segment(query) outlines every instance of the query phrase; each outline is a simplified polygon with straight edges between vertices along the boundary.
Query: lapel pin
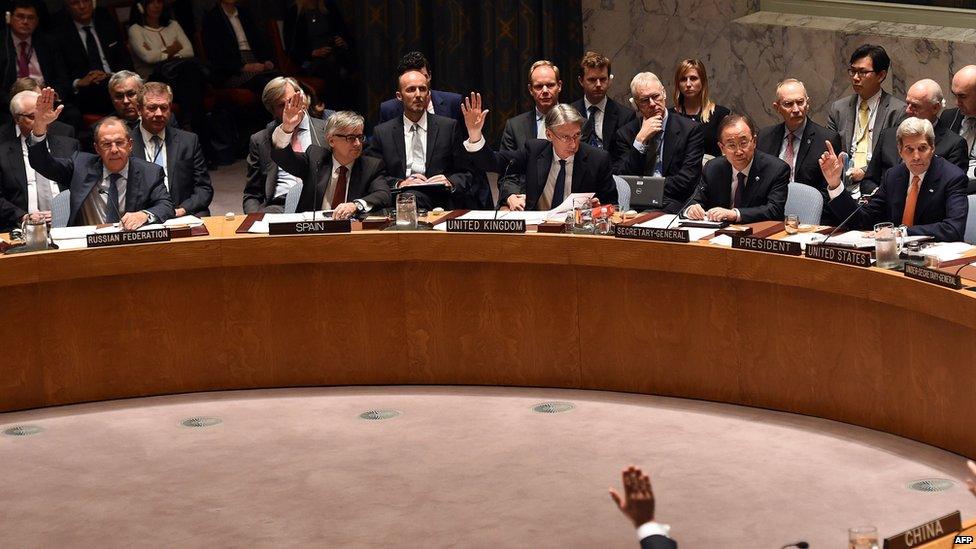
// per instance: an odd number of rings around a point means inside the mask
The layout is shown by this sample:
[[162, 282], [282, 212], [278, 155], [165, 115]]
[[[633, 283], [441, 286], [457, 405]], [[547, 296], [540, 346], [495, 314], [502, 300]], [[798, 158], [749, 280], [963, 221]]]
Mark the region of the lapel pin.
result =
[[931, 189], [930, 187], [929, 191], [930, 193], [934, 192], [934, 189]]
[[755, 180], [758, 181], [759, 181], [760, 177], [759, 176], [755, 176]]

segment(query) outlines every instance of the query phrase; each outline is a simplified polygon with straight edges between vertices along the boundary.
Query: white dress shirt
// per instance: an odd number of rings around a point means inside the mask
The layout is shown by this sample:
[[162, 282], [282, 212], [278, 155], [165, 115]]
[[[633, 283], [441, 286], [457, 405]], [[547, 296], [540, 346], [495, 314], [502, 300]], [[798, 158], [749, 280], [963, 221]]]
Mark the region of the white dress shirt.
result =
[[[606, 96], [598, 103], [594, 104], [589, 102], [589, 100], [584, 96], [584, 104], [585, 116], [589, 116], [589, 110], [591, 106], [597, 106], [597, 111], [592, 116], [594, 117], [593, 126], [595, 132], [598, 137], [603, 136], [603, 125], [606, 107], [608, 100]], [[613, 136], [608, 136], [608, 140], [612, 140]], [[605, 147], [608, 144], [604, 143]]]
[[[411, 130], [415, 123], [403, 114], [405, 153], [406, 153], [405, 164], [407, 171], [406, 176], [411, 175], [410, 168], [413, 163], [413, 138], [414, 134]], [[427, 163], [427, 135], [428, 123], [427, 110], [421, 116], [420, 120], [416, 123], [419, 127], [419, 133], [424, 153], [424, 163], [425, 167]], [[429, 101], [428, 106], [431, 106]]]
[[335, 191], [339, 176], [339, 168], [344, 166], [333, 159], [330, 163], [330, 170], [331, 174], [329, 182], [325, 190], [321, 207], [325, 210], [330, 210], [334, 209], [340, 204], [348, 202], [347, 198], [349, 191], [350, 183], [354, 162], [344, 165], [347, 169], [346, 178], [346, 186], [345, 195], [335, 204], [331, 203], [330, 199]]
[[173, 56], [177, 58], [187, 58], [194, 57], [194, 50], [191, 42], [177, 21], [173, 19], [166, 27], [158, 28], [152, 28], [137, 24], [131, 25], [128, 30], [129, 44], [134, 57], [134, 64], [137, 72], [145, 79], [149, 77], [153, 71], [156, 64], [171, 58], [166, 50], [167, 46], [179, 42], [183, 48]]
[[[866, 128], [869, 138], [869, 146], [867, 152], [867, 159], [869, 162], [873, 154], [874, 144], [874, 138], [873, 129], [874, 127], [881, 95], [881, 89], [876, 94], [867, 100], [869, 115], [868, 127]], [[860, 119], [859, 115], [861, 104], [865, 101], [858, 95], [854, 113], [854, 131], [849, 154], [853, 155], [856, 145], [863, 130], [860, 126]]]
[[789, 134], [791, 133], [788, 127], [784, 126], [784, 134], [779, 153], [779, 158], [788, 164], [791, 170], [791, 180], [793, 180], [792, 174], [794, 173], [795, 163], [798, 155], [803, 133], [807, 124], [808, 119], [805, 118], [803, 122], [793, 132], [793, 150], [794, 154], [792, 162], [787, 161], [787, 153], [786, 155]]
[[157, 151], [152, 141], [154, 134], [150, 133], [140, 122], [139, 128], [142, 135], [144, 146], [144, 152], [145, 160], [151, 163], [156, 163], [157, 154], [163, 168], [164, 176], [164, 184], [169, 191], [168, 178], [166, 171], [167, 162], [166, 143], [165, 144], [166, 131], [165, 127], [159, 134], [160, 140], [159, 150]]
[[251, 49], [245, 32], [240, 21], [238, 11], [235, 6], [233, 15], [224, 9], [224, 12], [227, 16], [238, 42], [239, 51], [250, 51]]
[[15, 125], [15, 132], [21, 145], [24, 162], [28, 193], [28, 213], [34, 213], [39, 211], [38, 204], [38, 195], [37, 184], [48, 184], [51, 188], [51, 196], [53, 197], [59, 194], [60, 190], [56, 183], [47, 179], [42, 175], [36, 172], [29, 163], [28, 154], [28, 145], [27, 141], [24, 137], [19, 126]]
[[[731, 191], [730, 198], [734, 198], [736, 189], [738, 185], [738, 174], [741, 173], [745, 175], [746, 186], [755, 183], [755, 181], [750, 181], [749, 179], [751, 168], [754, 162], [754, 156], [753, 160], [746, 166], [744, 170], [740, 171], [736, 170], [733, 166], [731, 182]], [[738, 208], [731, 208], [735, 213], [737, 222], [741, 217], [741, 216]], [[743, 189], [744, 194], [745, 189]]]
[[[277, 177], [277, 183], [275, 191], [274, 199], [284, 195], [298, 183], [300, 179], [279, 167]], [[308, 115], [303, 115], [302, 119], [295, 130], [303, 153], [307, 150], [311, 143], [310, 125]], [[273, 133], [272, 137], [273, 143], [281, 147], [287, 146], [291, 147], [292, 134], [288, 134], [283, 131], [279, 125]], [[285, 135], [283, 144], [279, 144], [281, 137]]]
[[[663, 164], [664, 141], [663, 137], [666, 129], [667, 122], [669, 117], [668, 111], [666, 108], [663, 112], [662, 123], [661, 129], [658, 135], [659, 139], [657, 140], [658, 146], [657, 163]], [[635, 139], [632, 145], [636, 150], [642, 154], [646, 153], [647, 144], [638, 141], [635, 136]], [[659, 176], [663, 175], [655, 168], [654, 175]]]
[[99, 50], [99, 54], [103, 67], [103, 71], [110, 74], [112, 71], [104, 52], [105, 47], [101, 42], [94, 23], [94, 18], [86, 25], [73, 21], [81, 40], [83, 46], [87, 50], [87, 35], [84, 29], [85, 26], [90, 26], [92, 35], [93, 35]]
[[545, 132], [545, 126], [544, 119], [545, 115], [543, 114], [536, 107], [535, 111], [536, 121], [536, 127], [537, 131], [536, 138], [541, 139], [547, 139]]
[[43, 87], [45, 84], [43, 74], [40, 67], [38, 58], [32, 44], [32, 37], [23, 40], [11, 33], [11, 39], [13, 44], [14, 60], [12, 63], [14, 66], [14, 74], [18, 69], [18, 63], [21, 55], [20, 42], [26, 42], [29, 57], [28, 76], [36, 80]]
[[541, 211], [553, 209], [561, 204], [571, 194], [573, 166], [574, 157], [571, 156], [565, 159], [565, 180], [563, 196], [559, 197], [554, 197], [556, 179], [560, 168], [559, 158], [553, 150], [553, 160], [547, 177], [545, 186], [539, 198], [536, 209]]
[[650, 521], [641, 525], [637, 530], [637, 534], [638, 540], [642, 540], [645, 538], [655, 535], [659, 535], [670, 538], [670, 525], [660, 523], [652, 521]]

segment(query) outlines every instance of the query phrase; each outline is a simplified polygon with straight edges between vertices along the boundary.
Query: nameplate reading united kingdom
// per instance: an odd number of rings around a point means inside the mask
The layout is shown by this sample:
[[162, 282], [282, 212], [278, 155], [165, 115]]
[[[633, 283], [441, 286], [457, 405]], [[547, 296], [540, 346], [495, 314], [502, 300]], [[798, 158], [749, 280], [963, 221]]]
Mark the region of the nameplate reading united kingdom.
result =
[[931, 283], [952, 289], [962, 289], [962, 284], [961, 277], [959, 276], [937, 270], [908, 263], [904, 265], [904, 272], [905, 276], [911, 278]]
[[269, 223], [269, 235], [294, 235], [317, 234], [347, 233], [351, 232], [351, 222], [348, 218], [344, 220], [324, 220]]
[[456, 233], [479, 233], [502, 234], [517, 234], [526, 232], [526, 223], [524, 219], [466, 219], [454, 218], [446, 221], [446, 226], [447, 232]]
[[681, 243], [686, 243], [690, 242], [689, 233], [686, 229], [673, 229], [618, 225], [614, 227], [614, 236], [618, 238], [657, 241]]
[[806, 256], [810, 258], [853, 266], [860, 267], [871, 267], [871, 253], [869, 252], [818, 244], [808, 244], [806, 248]]
[[86, 236], [86, 244], [88, 248], [162, 242], [167, 242], [171, 240], [170, 230], [166, 228], [138, 231], [129, 231], [106, 233], [95, 233]]
[[732, 237], [732, 248], [786, 255], [798, 256], [802, 254], [802, 250], [800, 244], [796, 242], [769, 239], [757, 237], [736, 235]]
[[961, 515], [960, 511], [956, 511], [945, 516], [885, 539], [884, 544], [884, 549], [909, 549], [956, 533], [962, 530]]

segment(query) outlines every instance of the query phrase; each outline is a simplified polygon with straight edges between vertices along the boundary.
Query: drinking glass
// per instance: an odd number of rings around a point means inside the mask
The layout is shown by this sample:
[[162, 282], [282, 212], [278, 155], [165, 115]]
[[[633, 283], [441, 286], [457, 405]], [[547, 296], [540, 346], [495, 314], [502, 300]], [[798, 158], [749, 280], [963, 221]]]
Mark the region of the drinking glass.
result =
[[861, 526], [849, 529], [849, 549], [879, 549], [877, 528], [873, 526]]
[[900, 266], [897, 234], [893, 223], [887, 222], [874, 225], [876, 247], [875, 245], [877, 267], [885, 269], [892, 269]]
[[797, 234], [799, 225], [799, 219], [797, 215], [791, 214], [785, 216], [785, 232], [790, 235]]
[[411, 193], [402, 193], [397, 196], [396, 205], [396, 227], [400, 230], [414, 230], [418, 228], [417, 218], [416, 197]]

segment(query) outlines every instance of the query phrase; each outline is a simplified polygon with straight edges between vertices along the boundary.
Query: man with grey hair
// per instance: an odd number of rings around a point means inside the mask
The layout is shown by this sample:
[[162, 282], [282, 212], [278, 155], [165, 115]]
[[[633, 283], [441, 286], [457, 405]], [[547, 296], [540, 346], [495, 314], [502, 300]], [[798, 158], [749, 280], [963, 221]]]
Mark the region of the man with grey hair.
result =
[[704, 153], [704, 135], [702, 126], [688, 118], [677, 116], [669, 116], [666, 105], [667, 97], [664, 86], [656, 75], [649, 71], [636, 74], [631, 83], [632, 102], [636, 108], [639, 116], [618, 130], [615, 136], [612, 163], [613, 173], [619, 175], [648, 175], [665, 177], [664, 197], [663, 206], [666, 211], [676, 213], [691, 196], [700, 178]]
[[976, 132], [976, 65], [966, 65], [954, 74], [951, 84], [951, 92], [955, 98], [957, 107], [944, 110], [940, 117], [940, 121], [948, 127], [949, 131], [957, 133], [966, 140], [969, 159], [967, 174], [971, 179], [976, 177]]
[[[912, 85], [906, 93], [905, 117], [915, 117], [927, 120], [933, 124], [935, 139], [935, 154], [954, 164], [964, 171], [967, 171], [969, 161], [966, 140], [958, 134], [949, 130], [949, 124], [940, 121], [940, 113], [944, 104], [944, 98], [942, 90], [938, 83], [930, 79], [923, 79]], [[871, 193], [876, 189], [886, 171], [893, 166], [901, 162], [896, 141], [897, 127], [883, 129], [866, 170], [865, 176], [861, 183], [861, 193]]]
[[325, 127], [325, 139], [328, 144], [327, 149], [313, 144], [303, 153], [296, 152], [289, 145], [302, 117], [303, 106], [301, 97], [294, 94], [284, 108], [281, 123], [272, 134], [273, 149], [272, 158], [284, 169], [302, 178], [303, 185], [297, 211], [331, 210], [333, 219], [346, 219], [356, 214], [364, 214], [374, 209], [388, 208], [392, 203], [384, 161], [379, 158], [362, 156], [365, 141], [363, 116], [351, 111], [339, 111], [331, 116]]
[[961, 169], [948, 161], [935, 155], [935, 133], [930, 120], [912, 117], [900, 122], [896, 132], [896, 142], [902, 163], [891, 168], [883, 175], [878, 189], [859, 210], [854, 199], [845, 191], [840, 180], [847, 153], [836, 154], [832, 145], [828, 143], [826, 152], [821, 155], [820, 164], [824, 176], [828, 183], [828, 192], [831, 199], [828, 205], [838, 220], [848, 219], [846, 226], [853, 229], [871, 229], [876, 223], [887, 222], [908, 226], [908, 234], [930, 236], [937, 241], [951, 242], [963, 240], [968, 211], [968, 201], [965, 192], [967, 177]]
[[573, 193], [593, 193], [596, 203], [612, 204], [617, 202], [617, 191], [612, 177], [609, 154], [605, 151], [581, 142], [582, 126], [586, 121], [575, 108], [567, 104], [556, 104], [544, 117], [546, 139], [529, 139], [520, 150], [495, 152], [486, 146], [482, 131], [487, 110], [482, 110], [481, 94], [473, 93], [465, 101], [462, 107], [468, 134], [464, 147], [468, 152], [472, 163], [480, 169], [509, 174], [499, 181], [499, 204], [510, 210], [550, 210], [559, 206]]
[[144, 81], [137, 73], [127, 70], [115, 72], [108, 80], [108, 91], [116, 116], [124, 120], [131, 130], [138, 126], [139, 114], [138, 99], [142, 92]]

